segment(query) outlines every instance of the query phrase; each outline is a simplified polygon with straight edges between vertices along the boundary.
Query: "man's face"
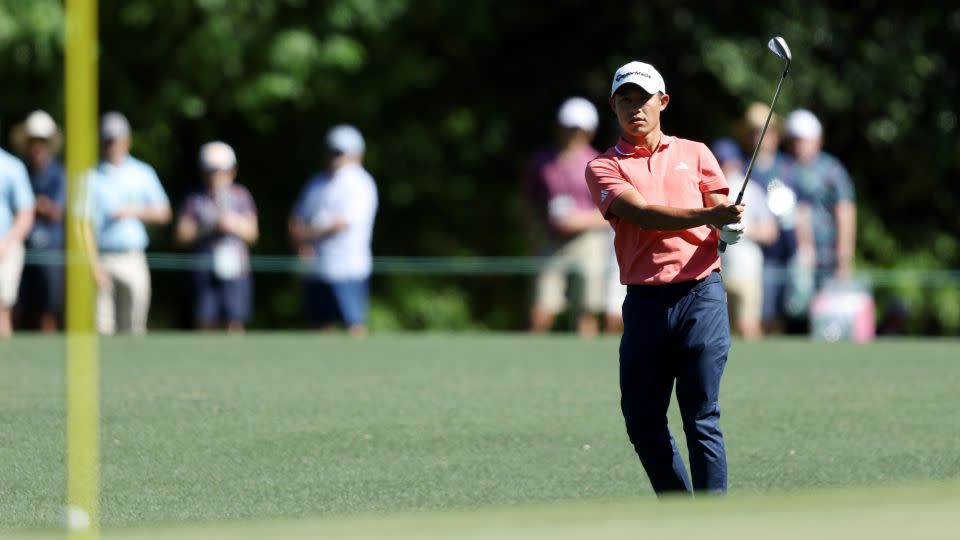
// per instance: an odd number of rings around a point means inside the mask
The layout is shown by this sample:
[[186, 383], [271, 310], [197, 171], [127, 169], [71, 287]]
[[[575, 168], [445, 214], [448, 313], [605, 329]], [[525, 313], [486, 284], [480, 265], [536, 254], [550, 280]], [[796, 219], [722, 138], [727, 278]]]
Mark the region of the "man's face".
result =
[[207, 183], [210, 189], [215, 192], [228, 188], [229, 186], [233, 184], [236, 176], [236, 171], [235, 167], [230, 169], [218, 169], [205, 171], [204, 176]]
[[793, 153], [796, 159], [803, 163], [812, 162], [819, 154], [822, 144], [822, 139], [818, 137], [814, 138], [795, 138], [791, 140], [791, 145]]
[[[776, 129], [772, 126], [770, 126], [767, 131], [761, 144], [761, 154], [771, 154], [776, 152], [779, 146], [780, 140], [780, 136]], [[756, 146], [763, 128], [753, 129], [751, 133], [752, 146]]]
[[29, 163], [35, 168], [40, 167], [46, 164], [50, 157], [50, 151], [47, 140], [39, 138], [31, 138], [28, 143], [27, 148], [27, 155]]
[[637, 85], [628, 84], [621, 87], [610, 99], [610, 104], [616, 115], [624, 134], [631, 138], [641, 138], [655, 130], [659, 129], [661, 112], [665, 109], [669, 101], [669, 96], [661, 93], [651, 94]]
[[104, 155], [108, 161], [115, 162], [122, 161], [129, 153], [131, 142], [129, 137], [112, 139], [103, 141]]

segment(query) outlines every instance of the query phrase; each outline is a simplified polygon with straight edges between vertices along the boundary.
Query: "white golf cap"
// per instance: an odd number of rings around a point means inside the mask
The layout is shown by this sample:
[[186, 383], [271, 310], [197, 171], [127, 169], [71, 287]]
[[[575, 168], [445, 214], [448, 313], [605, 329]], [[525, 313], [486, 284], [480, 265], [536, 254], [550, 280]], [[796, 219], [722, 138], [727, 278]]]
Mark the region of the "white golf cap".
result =
[[557, 115], [557, 120], [560, 125], [567, 128], [575, 128], [591, 132], [595, 131], [598, 125], [599, 119], [597, 110], [591, 102], [582, 97], [571, 97], [564, 102], [559, 109]]
[[101, 140], [113, 140], [125, 138], [130, 136], [131, 130], [129, 122], [121, 112], [111, 111], [104, 114], [101, 119], [100, 128]]
[[37, 110], [30, 113], [27, 117], [24, 123], [24, 129], [27, 136], [31, 138], [44, 139], [49, 139], [55, 136], [58, 130], [56, 123], [48, 113], [42, 110]]
[[811, 111], [804, 109], [799, 109], [790, 113], [787, 117], [785, 126], [787, 134], [791, 137], [801, 139], [813, 139], [821, 137], [822, 133], [822, 126], [819, 120]]
[[227, 144], [221, 141], [212, 141], [201, 146], [199, 154], [200, 167], [206, 171], [220, 171], [233, 169], [237, 164], [236, 154], [232, 148]]
[[664, 80], [660, 74], [651, 64], [635, 61], [624, 65], [618, 69], [614, 75], [611, 92], [611, 96], [616, 92], [618, 88], [625, 84], [635, 84], [639, 86], [649, 93], [654, 94], [658, 92], [666, 93]]
[[328, 131], [326, 138], [326, 142], [328, 149], [335, 153], [356, 155], [363, 154], [365, 150], [365, 142], [363, 137], [359, 130], [352, 125], [342, 124], [335, 126]]

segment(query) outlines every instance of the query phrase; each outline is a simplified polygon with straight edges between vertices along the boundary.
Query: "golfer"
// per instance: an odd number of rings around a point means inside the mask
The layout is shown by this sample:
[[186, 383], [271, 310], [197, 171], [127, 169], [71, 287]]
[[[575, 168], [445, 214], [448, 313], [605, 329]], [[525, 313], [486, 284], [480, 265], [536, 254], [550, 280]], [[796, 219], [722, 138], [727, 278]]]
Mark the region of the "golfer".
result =
[[[630, 62], [615, 72], [609, 102], [624, 133], [616, 145], [588, 164], [585, 175], [595, 203], [615, 231], [615, 248], [622, 282], [628, 287], [623, 309], [624, 329], [620, 347], [621, 406], [629, 437], [656, 493], [701, 491], [723, 493], [727, 489], [727, 469], [724, 443], [719, 424], [719, 385], [730, 345], [730, 330], [724, 290], [719, 273], [718, 242], [736, 243], [742, 234], [741, 218], [745, 207], [728, 202], [728, 186], [714, 156], [704, 144], [666, 135], [661, 130], [660, 117], [670, 101], [662, 76], [650, 64]], [[689, 451], [692, 484], [667, 425], [667, 412], [674, 383]]]

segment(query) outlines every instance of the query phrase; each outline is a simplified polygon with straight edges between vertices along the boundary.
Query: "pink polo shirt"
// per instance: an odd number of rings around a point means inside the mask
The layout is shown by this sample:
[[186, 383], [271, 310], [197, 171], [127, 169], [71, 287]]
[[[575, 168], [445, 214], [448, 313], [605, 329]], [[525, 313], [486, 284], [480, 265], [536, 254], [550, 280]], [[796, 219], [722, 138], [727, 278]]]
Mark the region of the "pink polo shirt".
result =
[[648, 149], [635, 146], [623, 139], [589, 164], [586, 169], [586, 180], [596, 205], [608, 220], [615, 232], [615, 247], [622, 283], [652, 285], [689, 281], [703, 278], [721, 267], [717, 249], [719, 236], [715, 229], [706, 225], [679, 231], [645, 230], [608, 212], [611, 202], [627, 190], [637, 190], [649, 204], [683, 208], [702, 208], [704, 193], [719, 191], [727, 194], [729, 189], [717, 160], [705, 145], [698, 142], [662, 135], [660, 146], [652, 155]]

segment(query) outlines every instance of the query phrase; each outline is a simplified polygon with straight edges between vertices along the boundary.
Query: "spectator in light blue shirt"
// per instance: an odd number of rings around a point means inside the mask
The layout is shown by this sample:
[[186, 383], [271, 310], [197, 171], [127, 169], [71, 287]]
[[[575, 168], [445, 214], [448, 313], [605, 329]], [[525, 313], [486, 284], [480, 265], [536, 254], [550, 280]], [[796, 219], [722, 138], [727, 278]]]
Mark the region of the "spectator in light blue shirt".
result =
[[63, 221], [66, 196], [66, 174], [63, 166], [56, 156], [62, 147], [62, 136], [54, 119], [46, 111], [38, 110], [29, 114], [24, 122], [15, 127], [11, 135], [11, 143], [26, 164], [32, 189], [36, 198], [35, 221], [25, 244], [37, 258], [36, 262], [25, 265], [17, 310], [20, 317], [28, 326], [38, 328], [45, 332], [55, 332], [59, 327], [64, 304], [64, 268], [62, 262], [64, 243], [64, 230]]
[[94, 266], [98, 289], [97, 300], [97, 324], [99, 333], [109, 335], [117, 331], [125, 331], [137, 334], [145, 333], [151, 293], [150, 276], [145, 254], [149, 241], [146, 225], [163, 225], [170, 222], [172, 215], [168, 198], [154, 169], [149, 165], [129, 155], [131, 139], [130, 123], [120, 112], [107, 112], [101, 119], [100, 131], [102, 150], [101, 161], [95, 170], [89, 186], [91, 223], [99, 253], [99, 259]]
[[365, 334], [369, 302], [369, 278], [372, 268], [371, 240], [378, 200], [374, 178], [361, 166], [366, 143], [359, 131], [352, 126], [338, 125], [327, 133], [326, 144], [330, 159], [329, 169], [312, 177], [295, 204], [289, 220], [290, 236], [301, 257], [309, 261], [311, 272], [306, 284], [305, 304], [308, 320], [317, 328], [330, 328], [342, 323], [351, 334]]
[[26, 169], [21, 161], [0, 148], [0, 337], [8, 337], [13, 333], [12, 316], [12, 308], [16, 302], [24, 261], [24, 241], [30, 230], [33, 222], [35, 201]]

